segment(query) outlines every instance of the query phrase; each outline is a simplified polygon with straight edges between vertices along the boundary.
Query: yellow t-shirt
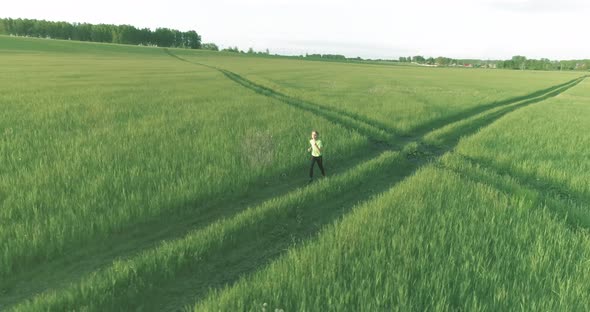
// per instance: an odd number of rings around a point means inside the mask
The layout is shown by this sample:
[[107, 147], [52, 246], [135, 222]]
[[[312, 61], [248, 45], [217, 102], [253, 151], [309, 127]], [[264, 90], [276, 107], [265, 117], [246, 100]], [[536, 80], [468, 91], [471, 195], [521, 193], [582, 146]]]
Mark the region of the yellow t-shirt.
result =
[[[320, 150], [314, 145], [314, 140], [312, 139], [311, 138], [310, 142], [312, 150], [311, 153], [312, 156], [317, 157], [322, 156], [322, 154]], [[316, 143], [319, 148], [322, 148], [322, 141], [320, 140], [315, 140]]]

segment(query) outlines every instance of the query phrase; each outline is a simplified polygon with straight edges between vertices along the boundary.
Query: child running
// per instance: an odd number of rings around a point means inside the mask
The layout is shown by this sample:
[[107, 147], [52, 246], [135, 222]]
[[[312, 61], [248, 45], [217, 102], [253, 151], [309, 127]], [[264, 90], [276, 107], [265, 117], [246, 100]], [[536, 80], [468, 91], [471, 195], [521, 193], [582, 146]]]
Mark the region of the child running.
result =
[[319, 132], [314, 129], [311, 133], [311, 138], [310, 143], [311, 147], [308, 148], [308, 152], [311, 151], [311, 163], [309, 175], [310, 177], [309, 183], [313, 181], [313, 172], [315, 163], [317, 162], [323, 176], [325, 177], [325, 173], [322, 161], [322, 149], [323, 147], [322, 142], [319, 138]]

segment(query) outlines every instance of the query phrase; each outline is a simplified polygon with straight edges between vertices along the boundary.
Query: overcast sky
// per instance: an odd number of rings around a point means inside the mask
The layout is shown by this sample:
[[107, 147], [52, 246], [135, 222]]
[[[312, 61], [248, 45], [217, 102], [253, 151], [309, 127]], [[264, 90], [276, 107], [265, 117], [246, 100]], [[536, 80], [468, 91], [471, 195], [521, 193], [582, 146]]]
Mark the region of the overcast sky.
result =
[[203, 42], [212, 42], [221, 47], [236, 46], [243, 50], [250, 48], [259, 51], [269, 49], [271, 53], [286, 54], [324, 53], [341, 54], [352, 57], [396, 59], [401, 56], [444, 56], [454, 58], [507, 59], [514, 55], [523, 55], [529, 58], [570, 59], [590, 59], [590, 42], [587, 31], [590, 25], [590, 0], [399, 0], [386, 1], [376, 0], [351, 1], [345, 0], [252, 0], [248, 1], [228, 0], [169, 0], [165, 1], [145, 0], [141, 1], [107, 0], [82, 2], [70, 0], [34, 0], [29, 1], [5, 1], [0, 8], [0, 17], [45, 19], [55, 21], [119, 24], [129, 24], [139, 27], [167, 27], [184, 31], [194, 30], [201, 35]]

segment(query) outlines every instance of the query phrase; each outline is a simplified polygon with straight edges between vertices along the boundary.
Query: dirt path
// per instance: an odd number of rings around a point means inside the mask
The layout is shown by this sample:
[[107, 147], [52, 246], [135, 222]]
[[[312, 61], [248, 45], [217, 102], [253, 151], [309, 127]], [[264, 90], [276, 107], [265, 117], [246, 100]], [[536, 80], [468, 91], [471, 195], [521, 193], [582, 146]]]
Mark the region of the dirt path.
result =
[[[406, 155], [408, 161], [401, 167], [389, 167], [369, 174], [371, 178], [343, 190], [319, 212], [311, 206], [299, 207], [302, 218], [316, 221], [305, 224], [281, 224], [269, 229], [269, 239], [257, 241], [247, 245], [233, 246], [232, 253], [214, 256], [209, 260], [207, 268], [187, 268], [188, 274], [182, 274], [145, 294], [146, 300], [142, 303], [144, 308], [172, 310], [194, 302], [205, 294], [209, 288], [217, 288], [234, 281], [243, 274], [257, 269], [280, 255], [296, 241], [303, 241], [315, 235], [325, 225], [344, 215], [359, 202], [363, 202], [385, 191], [413, 173], [423, 165], [454, 148], [461, 137], [470, 135], [501, 117], [515, 110], [557, 95], [581, 82], [584, 77], [523, 96], [482, 106], [447, 118], [436, 120], [413, 131], [413, 135], [404, 137], [378, 123], [332, 108], [294, 98], [253, 82], [235, 73], [203, 64], [194, 63], [217, 70], [233, 81], [257, 93], [271, 97], [299, 109], [312, 112], [348, 129], [355, 130], [369, 138], [372, 146], [369, 153], [357, 156], [331, 170], [335, 176], [353, 170], [359, 164], [369, 161], [385, 150], [401, 151], [408, 143], [420, 143], [423, 137], [435, 129], [457, 122], [473, 119], [470, 123], [457, 129], [445, 136], [443, 148], [420, 144], [416, 152]], [[204, 227], [221, 218], [227, 218], [249, 207], [306, 186], [293, 177], [300, 168], [294, 168], [284, 177], [267, 178], [258, 182], [266, 186], [259, 188], [253, 188], [252, 192], [205, 203], [189, 202], [182, 204], [193, 209], [177, 209], [184, 212], [171, 218], [154, 220], [143, 224], [130, 226], [126, 231], [115, 233], [106, 241], [88, 242], [85, 248], [69, 250], [63, 257], [47, 263], [39, 264], [33, 270], [18, 273], [0, 284], [0, 307], [6, 307], [50, 289], [58, 289], [78, 280], [83, 276], [107, 266], [117, 259], [130, 258], [142, 251], [155, 247], [163, 241], [184, 237], [189, 231]], [[185, 62], [190, 62], [165, 50], [168, 54]]]

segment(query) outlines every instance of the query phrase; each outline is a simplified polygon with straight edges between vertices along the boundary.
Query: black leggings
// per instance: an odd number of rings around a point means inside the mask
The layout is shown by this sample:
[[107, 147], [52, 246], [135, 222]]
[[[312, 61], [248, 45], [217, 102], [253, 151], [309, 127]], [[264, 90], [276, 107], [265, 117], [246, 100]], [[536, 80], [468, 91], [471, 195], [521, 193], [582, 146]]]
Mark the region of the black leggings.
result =
[[323, 176], [325, 176], [325, 172], [323, 167], [322, 156], [317, 157], [313, 156], [311, 158], [310, 174], [309, 174], [311, 179], [313, 176], [313, 175], [314, 164], [317, 162]]

